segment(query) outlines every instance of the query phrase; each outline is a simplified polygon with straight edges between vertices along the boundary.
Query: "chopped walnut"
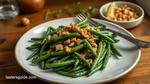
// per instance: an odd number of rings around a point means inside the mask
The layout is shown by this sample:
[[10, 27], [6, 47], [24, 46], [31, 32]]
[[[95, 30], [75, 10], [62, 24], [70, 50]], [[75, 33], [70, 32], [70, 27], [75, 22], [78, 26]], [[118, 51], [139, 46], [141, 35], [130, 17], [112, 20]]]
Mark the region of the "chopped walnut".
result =
[[64, 31], [60, 34], [62, 35], [66, 35], [70, 33], [68, 31]]
[[81, 40], [78, 38], [77, 37], [76, 44], [78, 45], [83, 41]]
[[93, 61], [92, 59], [87, 59], [87, 60], [91, 65]]
[[85, 56], [82, 52], [80, 55], [81, 57], [85, 57], [86, 55]]
[[64, 40], [64, 44], [70, 44], [70, 39], [69, 39], [65, 41]]
[[71, 52], [71, 48], [67, 46], [66, 45], [65, 50], [68, 54], [69, 53]]
[[76, 42], [76, 37], [69, 40], [72, 42]]
[[97, 44], [96, 43], [92, 43], [92, 46], [94, 50], [97, 50]]
[[74, 24], [70, 24], [70, 25], [66, 27], [68, 29], [79, 33], [84, 37], [89, 37], [88, 33], [89, 33], [86, 29], [82, 29], [78, 27], [78, 26]]
[[48, 35], [47, 40], [51, 40], [51, 35]]
[[53, 37], [57, 37], [58, 35], [57, 34], [53, 34]]
[[90, 39], [89, 40], [90, 43], [94, 43], [94, 39], [92, 38]]
[[71, 47], [75, 45], [75, 43], [73, 42], [69, 44], [69, 47]]
[[55, 47], [56, 51], [64, 50], [63, 49], [63, 45], [61, 44], [57, 44]]
[[57, 32], [55, 33], [59, 36], [60, 36], [62, 31], [60, 30]]

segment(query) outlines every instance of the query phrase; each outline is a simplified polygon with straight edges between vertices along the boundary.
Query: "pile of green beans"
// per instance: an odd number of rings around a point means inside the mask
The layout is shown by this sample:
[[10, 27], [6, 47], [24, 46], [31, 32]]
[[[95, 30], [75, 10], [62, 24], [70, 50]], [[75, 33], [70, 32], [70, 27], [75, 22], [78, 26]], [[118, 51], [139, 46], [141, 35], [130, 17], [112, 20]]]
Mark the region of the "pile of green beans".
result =
[[[48, 35], [52, 35], [51, 36], [57, 32], [57, 31], [62, 30], [66, 27], [64, 26], [60, 26], [57, 28], [50, 27], [44, 32], [43, 33], [42, 37], [34, 37], [29, 40], [29, 41], [33, 44], [26, 48], [29, 50], [33, 52], [30, 56], [28, 56], [27, 60], [32, 60], [30, 61], [34, 64], [40, 65], [40, 68], [44, 70], [50, 69], [51, 70], [59, 74], [70, 77], [77, 78], [75, 77], [88, 76], [86, 77], [90, 76], [100, 70], [101, 70], [105, 69], [108, 63], [110, 57], [113, 55], [117, 58], [121, 56], [121, 54], [114, 44], [118, 42], [117, 38], [116, 40], [116, 35], [113, 34], [108, 31], [101, 31], [97, 28], [95, 27], [88, 26], [87, 20], [86, 18], [85, 20], [81, 22], [77, 22], [76, 25], [81, 28], [87, 28], [87, 31], [93, 35], [94, 37], [94, 41], [97, 46], [97, 49], [95, 50], [89, 40], [89, 38], [85, 38], [80, 35], [80, 33], [76, 32], [72, 32], [64, 36], [61, 36], [53, 37], [49, 40], [44, 42], [48, 37]], [[73, 46], [70, 51], [70, 53], [67, 53], [65, 50], [55, 51], [50, 50], [50, 48], [59, 42], [62, 41], [72, 38], [75, 38], [73, 37], [79, 38], [84, 41], [81, 44]], [[87, 56], [83, 56], [81, 53], [86, 50], [87, 50], [90, 52]], [[90, 58], [91, 62], [89, 60]]]

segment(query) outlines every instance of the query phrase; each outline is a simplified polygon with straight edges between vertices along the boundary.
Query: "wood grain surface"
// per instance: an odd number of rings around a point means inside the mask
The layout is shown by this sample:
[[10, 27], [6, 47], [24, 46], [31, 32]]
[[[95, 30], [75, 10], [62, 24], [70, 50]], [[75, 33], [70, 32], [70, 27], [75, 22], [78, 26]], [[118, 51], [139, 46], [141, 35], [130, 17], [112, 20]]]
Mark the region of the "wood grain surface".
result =
[[[56, 9], [64, 7], [64, 5], [67, 5], [73, 8], [79, 0], [47, 0], [46, 3], [46, 5], [44, 9], [36, 13], [30, 14], [21, 14], [15, 18], [5, 21], [0, 21], [0, 84], [21, 84], [34, 83], [43, 84], [47, 83], [38, 79], [26, 80], [9, 80], [4, 77], [12, 75], [19, 76], [31, 76], [23, 70], [18, 64], [15, 58], [15, 56], [14, 52], [16, 44], [20, 37], [26, 32], [33, 27], [42, 23], [52, 20], [57, 19], [52, 16], [49, 17], [48, 20], [46, 20], [44, 19], [44, 15], [47, 9], [54, 10], [58, 10]], [[141, 58], [139, 62], [133, 70], [126, 75], [116, 80], [109, 83], [107, 84], [150, 84], [150, 48], [146, 48], [148, 49], [140, 49], [142, 50], [142, 54]], [[150, 41], [150, 19], [146, 14], [143, 21], [139, 26], [138, 26], [132, 29], [128, 30], [129, 31], [136, 37], [143, 40]], [[83, 7], [87, 7], [88, 5], [92, 5], [98, 8], [102, 5], [113, 0], [81, 0], [81, 3]], [[30, 19], [31, 24], [25, 27], [21, 27], [19, 24], [22, 17], [26, 17]], [[68, 17], [68, 16], [64, 14], [60, 18]], [[127, 0], [133, 2], [135, 2], [131, 0]], [[98, 14], [95, 15], [98, 16]]]

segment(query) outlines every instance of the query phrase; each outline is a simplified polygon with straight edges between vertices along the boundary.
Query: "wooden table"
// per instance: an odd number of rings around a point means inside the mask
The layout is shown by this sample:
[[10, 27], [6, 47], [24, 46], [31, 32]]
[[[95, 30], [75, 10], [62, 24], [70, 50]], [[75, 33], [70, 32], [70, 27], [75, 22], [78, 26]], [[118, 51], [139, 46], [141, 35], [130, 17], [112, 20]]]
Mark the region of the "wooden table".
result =
[[[15, 75], [16, 76], [21, 76], [25, 75], [28, 76], [29, 74], [27, 73], [18, 65], [14, 54], [15, 46], [20, 37], [26, 32], [33, 27], [37, 25], [54, 19], [57, 19], [53, 17], [52, 16], [47, 19], [49, 20], [46, 20], [43, 18], [46, 10], [49, 9], [54, 10], [60, 8], [61, 8], [65, 5], [72, 6], [73, 8], [78, 0], [54, 0], [56, 1], [51, 0], [47, 0], [46, 7], [42, 10], [36, 13], [32, 14], [22, 14], [15, 18], [10, 20], [4, 21], [0, 21], [0, 39], [5, 39], [2, 41], [0, 41], [0, 84], [12, 84], [12, 83], [16, 84], [37, 83], [46, 83], [42, 81], [37, 79], [29, 80], [9, 80], [5, 79], [5, 76]], [[109, 83], [112, 84], [150, 84], [150, 48], [146, 48], [148, 49], [142, 49], [142, 55], [140, 60], [136, 67], [130, 72], [126, 75], [119, 79]], [[137, 38], [145, 40], [150, 41], [150, 19], [146, 14], [145, 17], [142, 23], [138, 26], [134, 28], [129, 30], [132, 34], [136, 36]], [[81, 3], [84, 7], [87, 7], [89, 5], [93, 5], [97, 7], [99, 7], [105, 3], [114, 0], [91, 0], [93, 1], [87, 0], [82, 0]], [[25, 27], [21, 27], [17, 24], [19, 24], [22, 17], [27, 17], [30, 19], [31, 23], [31, 24]], [[61, 18], [63, 17], [67, 17], [69, 16], [63, 15], [62, 14]]]

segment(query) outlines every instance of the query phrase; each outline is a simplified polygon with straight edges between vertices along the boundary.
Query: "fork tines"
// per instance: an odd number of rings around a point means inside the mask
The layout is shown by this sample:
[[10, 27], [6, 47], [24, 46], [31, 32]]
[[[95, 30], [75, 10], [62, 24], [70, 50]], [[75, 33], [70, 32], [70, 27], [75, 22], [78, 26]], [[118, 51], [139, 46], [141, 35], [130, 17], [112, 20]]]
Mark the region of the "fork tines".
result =
[[87, 18], [88, 23], [90, 24], [88, 25], [95, 26], [100, 26], [100, 24], [90, 18], [85, 14], [83, 13], [79, 13], [81, 14], [76, 15], [76, 18], [80, 21], [82, 21], [86, 19]]

